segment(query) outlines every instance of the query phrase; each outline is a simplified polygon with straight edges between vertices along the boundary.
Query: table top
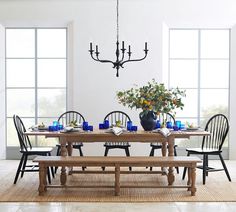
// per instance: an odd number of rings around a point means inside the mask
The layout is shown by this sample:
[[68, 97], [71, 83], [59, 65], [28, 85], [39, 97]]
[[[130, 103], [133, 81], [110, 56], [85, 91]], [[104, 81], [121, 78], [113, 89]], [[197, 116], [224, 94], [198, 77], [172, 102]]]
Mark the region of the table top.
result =
[[133, 142], [137, 141], [138, 142], [151, 142], [163, 140], [167, 140], [170, 138], [188, 138], [192, 136], [208, 136], [211, 134], [210, 133], [203, 130], [190, 131], [186, 130], [180, 131], [171, 131], [170, 135], [166, 137], [159, 133], [151, 131], [146, 131], [140, 130], [136, 132], [125, 132], [121, 134], [118, 136], [112, 133], [105, 130], [95, 130], [93, 131], [88, 131], [90, 132], [85, 131], [73, 132], [64, 132], [34, 131], [29, 131], [25, 132], [26, 135], [31, 136], [37, 136], [54, 137], [70, 139], [78, 139], [82, 142], [92, 142], [117, 141], [121, 142], [122, 141]]

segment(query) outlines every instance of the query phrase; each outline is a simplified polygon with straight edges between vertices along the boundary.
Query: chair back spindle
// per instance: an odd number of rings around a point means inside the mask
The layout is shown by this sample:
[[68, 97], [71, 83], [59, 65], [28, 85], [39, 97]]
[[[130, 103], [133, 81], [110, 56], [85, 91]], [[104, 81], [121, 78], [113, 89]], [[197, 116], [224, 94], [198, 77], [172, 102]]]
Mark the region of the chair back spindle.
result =
[[73, 121], [75, 121], [77, 123], [83, 123], [85, 121], [85, 117], [84, 119], [83, 115], [76, 111], [68, 111], [64, 113], [58, 118], [58, 122], [64, 126], [65, 126], [72, 122]]
[[120, 121], [120, 124], [125, 127], [127, 127], [127, 121], [131, 121], [130, 117], [125, 113], [122, 111], [113, 111], [111, 112], [105, 116], [104, 120], [108, 120], [110, 124], [116, 124], [117, 121]]
[[209, 120], [206, 125], [205, 130], [211, 133], [211, 135], [209, 136], [204, 136], [203, 139], [202, 145], [202, 149], [217, 149], [220, 151], [226, 138], [227, 134], [229, 130], [229, 124], [228, 120], [226, 116], [222, 114], [217, 114], [212, 117]]
[[23, 133], [26, 132], [25, 126], [24, 125], [21, 119], [18, 115], [14, 115], [13, 118], [14, 124], [17, 132], [18, 138], [20, 145], [20, 150], [23, 151], [28, 151], [28, 148], [32, 149], [32, 146], [28, 136]]

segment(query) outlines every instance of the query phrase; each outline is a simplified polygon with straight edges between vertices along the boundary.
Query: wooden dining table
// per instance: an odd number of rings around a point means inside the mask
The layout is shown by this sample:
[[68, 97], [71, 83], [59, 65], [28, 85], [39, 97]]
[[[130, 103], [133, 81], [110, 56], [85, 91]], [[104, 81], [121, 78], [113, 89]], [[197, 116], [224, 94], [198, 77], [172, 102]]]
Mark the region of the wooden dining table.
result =
[[[102, 130], [86, 131], [79, 130], [78, 132], [62, 132], [56, 131], [58, 132], [40, 131], [29, 131], [25, 132], [26, 135], [31, 136], [44, 136], [47, 138], [59, 138], [59, 142], [61, 145], [61, 156], [72, 156], [72, 146], [74, 142], [92, 143], [95, 142], [107, 142], [105, 141], [114, 142], [125, 142], [142, 143], [146, 143], [157, 142], [162, 143], [162, 157], [169, 156], [174, 156], [174, 146], [176, 138], [186, 138], [188, 139], [193, 136], [208, 136], [211, 134], [203, 130], [189, 130], [171, 131], [170, 135], [166, 137], [159, 133], [151, 131], [145, 131], [141, 130], [136, 132], [124, 132], [118, 136], [111, 132], [106, 130]], [[173, 167], [169, 167], [168, 172], [169, 180], [169, 184], [172, 185], [175, 179]], [[66, 181], [66, 177], [64, 174], [61, 178], [61, 182], [63, 183]], [[65, 167], [62, 167], [62, 173], [65, 173], [66, 171]]]

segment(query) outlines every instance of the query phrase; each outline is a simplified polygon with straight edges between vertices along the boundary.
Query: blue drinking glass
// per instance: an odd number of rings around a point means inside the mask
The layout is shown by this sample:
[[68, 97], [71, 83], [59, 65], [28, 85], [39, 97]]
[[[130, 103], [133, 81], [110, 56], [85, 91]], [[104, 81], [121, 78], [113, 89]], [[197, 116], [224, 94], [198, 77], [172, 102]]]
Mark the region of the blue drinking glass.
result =
[[93, 131], [93, 126], [91, 125], [89, 125], [87, 129], [87, 130], [92, 131]]
[[104, 120], [104, 129], [108, 129], [110, 125], [109, 124], [109, 120]]
[[132, 121], [127, 121], [127, 130], [130, 131], [132, 130]]
[[137, 131], [138, 127], [136, 126], [132, 126], [131, 129], [131, 131]]
[[171, 121], [167, 121], [166, 123], [166, 127], [169, 129], [170, 129], [174, 126], [172, 126], [172, 122]]
[[178, 128], [179, 129], [181, 129], [181, 121], [176, 121], [175, 124]]
[[63, 129], [63, 125], [59, 124], [58, 126], [58, 130], [62, 130]]
[[104, 127], [104, 123], [99, 123], [99, 129], [106, 129]]
[[54, 126], [49, 126], [48, 129], [50, 131], [54, 131]]
[[157, 120], [156, 125], [156, 129], [159, 128], [161, 128], [161, 125], [160, 120]]
[[178, 131], [179, 129], [179, 127], [175, 125], [173, 127], [174, 131]]
[[84, 121], [83, 124], [83, 130], [88, 130], [88, 122]]
[[57, 121], [53, 121], [53, 126], [58, 126], [59, 124], [59, 122]]

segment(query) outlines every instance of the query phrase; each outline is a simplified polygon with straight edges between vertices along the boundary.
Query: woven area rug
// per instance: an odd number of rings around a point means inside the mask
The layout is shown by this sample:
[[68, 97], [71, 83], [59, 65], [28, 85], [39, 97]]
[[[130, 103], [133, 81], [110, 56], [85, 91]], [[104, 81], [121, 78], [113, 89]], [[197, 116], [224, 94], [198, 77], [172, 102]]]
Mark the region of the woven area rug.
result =
[[[0, 201], [7, 202], [68, 202], [72, 201], [79, 202], [153, 202], [164, 201], [168, 202], [197, 201], [201, 202], [208, 201], [212, 201], [216, 202], [223, 201], [236, 201], [236, 172], [232, 170], [236, 162], [227, 162], [230, 173], [233, 182], [229, 182], [226, 177], [224, 172], [211, 173], [207, 179], [206, 185], [202, 185], [202, 181], [201, 170], [197, 170], [197, 180], [196, 184], [197, 188], [196, 196], [191, 196], [189, 192], [184, 188], [174, 188], [168, 189], [152, 188], [121, 188], [120, 196], [114, 196], [114, 188], [71, 188], [67, 189], [57, 188], [51, 188], [46, 192], [44, 196], [39, 196], [37, 191], [38, 187], [38, 173], [25, 173], [24, 177], [19, 179], [16, 185], [13, 184], [18, 161], [0, 161]], [[93, 185], [114, 185], [114, 175], [106, 174], [75, 174], [68, 177], [68, 184]], [[165, 185], [167, 184], [167, 176], [142, 174], [130, 174], [128, 175], [121, 175], [121, 185], [150, 185], [154, 184]], [[187, 181], [182, 181], [182, 169], [180, 169], [180, 175], [176, 174], [175, 185], [185, 185]], [[58, 173], [52, 184], [59, 184], [59, 175]], [[221, 166], [217, 161], [216, 165]]]

